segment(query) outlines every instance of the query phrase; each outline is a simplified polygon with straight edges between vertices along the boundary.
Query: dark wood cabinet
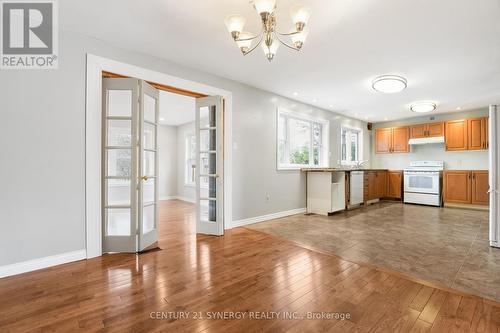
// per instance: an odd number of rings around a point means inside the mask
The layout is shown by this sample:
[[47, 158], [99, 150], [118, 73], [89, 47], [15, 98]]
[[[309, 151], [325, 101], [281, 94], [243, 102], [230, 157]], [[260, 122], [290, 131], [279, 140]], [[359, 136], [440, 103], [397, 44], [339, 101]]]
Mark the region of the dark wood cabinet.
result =
[[444, 187], [443, 191], [445, 203], [471, 204], [478, 205], [489, 205], [489, 196], [488, 192], [489, 188], [489, 184], [488, 171], [473, 170], [475, 171], [467, 170], [453, 170], [444, 172]]
[[365, 171], [364, 180], [364, 202], [368, 201], [382, 198], [387, 196], [387, 171], [377, 171], [371, 170], [369, 171]]
[[387, 190], [386, 197], [394, 199], [402, 199], [403, 183], [403, 172], [401, 171], [388, 171], [387, 174]]
[[405, 126], [404, 127], [382, 128], [376, 129], [375, 138], [375, 151], [377, 154], [386, 153], [406, 153], [410, 151], [408, 143], [409, 137], [409, 127]]

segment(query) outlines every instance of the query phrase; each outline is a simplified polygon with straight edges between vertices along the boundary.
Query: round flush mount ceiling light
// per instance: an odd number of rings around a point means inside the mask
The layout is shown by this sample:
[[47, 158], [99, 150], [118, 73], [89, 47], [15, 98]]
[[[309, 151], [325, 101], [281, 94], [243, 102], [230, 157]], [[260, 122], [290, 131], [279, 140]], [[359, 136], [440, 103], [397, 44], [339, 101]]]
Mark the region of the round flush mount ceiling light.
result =
[[372, 81], [372, 88], [376, 91], [383, 93], [397, 93], [403, 91], [407, 86], [407, 81], [404, 77], [396, 75], [383, 75], [376, 78]]
[[411, 105], [410, 108], [411, 111], [419, 113], [425, 113], [435, 111], [437, 106], [436, 103], [427, 101], [419, 101], [421, 102], [416, 102]]

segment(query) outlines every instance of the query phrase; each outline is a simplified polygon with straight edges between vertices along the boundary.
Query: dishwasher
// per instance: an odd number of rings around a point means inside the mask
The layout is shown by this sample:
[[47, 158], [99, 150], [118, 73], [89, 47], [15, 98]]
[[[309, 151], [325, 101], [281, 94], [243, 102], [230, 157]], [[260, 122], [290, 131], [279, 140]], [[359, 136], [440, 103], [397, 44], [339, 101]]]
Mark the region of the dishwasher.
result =
[[349, 206], [353, 206], [358, 205], [364, 202], [364, 172], [362, 171], [350, 171], [349, 196]]

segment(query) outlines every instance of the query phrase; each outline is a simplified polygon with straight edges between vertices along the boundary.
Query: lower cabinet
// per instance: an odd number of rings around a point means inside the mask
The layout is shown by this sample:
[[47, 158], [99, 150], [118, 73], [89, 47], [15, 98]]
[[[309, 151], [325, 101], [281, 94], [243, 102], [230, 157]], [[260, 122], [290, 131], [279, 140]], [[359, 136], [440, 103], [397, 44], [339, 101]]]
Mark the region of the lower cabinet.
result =
[[382, 198], [387, 197], [388, 185], [388, 171], [365, 171], [364, 174], [365, 179], [364, 180], [364, 202], [368, 201]]
[[452, 170], [444, 172], [444, 182], [443, 186], [444, 202], [447, 203], [484, 205], [489, 205], [489, 196], [488, 192], [489, 188], [488, 171], [474, 170]]
[[388, 171], [387, 174], [387, 190], [386, 197], [394, 199], [402, 199], [403, 187], [403, 172], [401, 171]]

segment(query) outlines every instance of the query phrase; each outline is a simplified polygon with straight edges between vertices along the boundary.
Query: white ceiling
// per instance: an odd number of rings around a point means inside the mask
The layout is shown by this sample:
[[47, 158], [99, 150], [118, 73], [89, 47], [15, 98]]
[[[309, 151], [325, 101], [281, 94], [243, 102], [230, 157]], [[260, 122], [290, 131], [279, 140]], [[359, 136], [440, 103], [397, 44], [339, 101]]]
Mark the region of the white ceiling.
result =
[[160, 119], [160, 123], [164, 125], [169, 125], [176, 126], [184, 124], [195, 121], [195, 100], [194, 98], [177, 94], [160, 91], [159, 109]]
[[[380, 121], [416, 116], [407, 109], [411, 102], [419, 100], [432, 100], [438, 103], [438, 113], [455, 111], [457, 107], [470, 109], [500, 102], [500, 0], [301, 0], [312, 10], [309, 38], [300, 54], [281, 46], [274, 61], [269, 64], [260, 49], [245, 57], [241, 55], [224, 26], [224, 18], [229, 14], [239, 13], [247, 17], [247, 31], [258, 32], [259, 22], [257, 15], [247, 0], [151, 0], [147, 1], [119, 0], [94, 0], [78, 1], [60, 0], [60, 24], [63, 29], [83, 33], [123, 48], [139, 51], [242, 82], [292, 98], [361, 119]], [[371, 79], [382, 74], [399, 74], [408, 78], [408, 88], [400, 94], [386, 95], [372, 91], [370, 85]], [[278, 26], [283, 32], [290, 29], [289, 9], [298, 0], [278, 0]]]

